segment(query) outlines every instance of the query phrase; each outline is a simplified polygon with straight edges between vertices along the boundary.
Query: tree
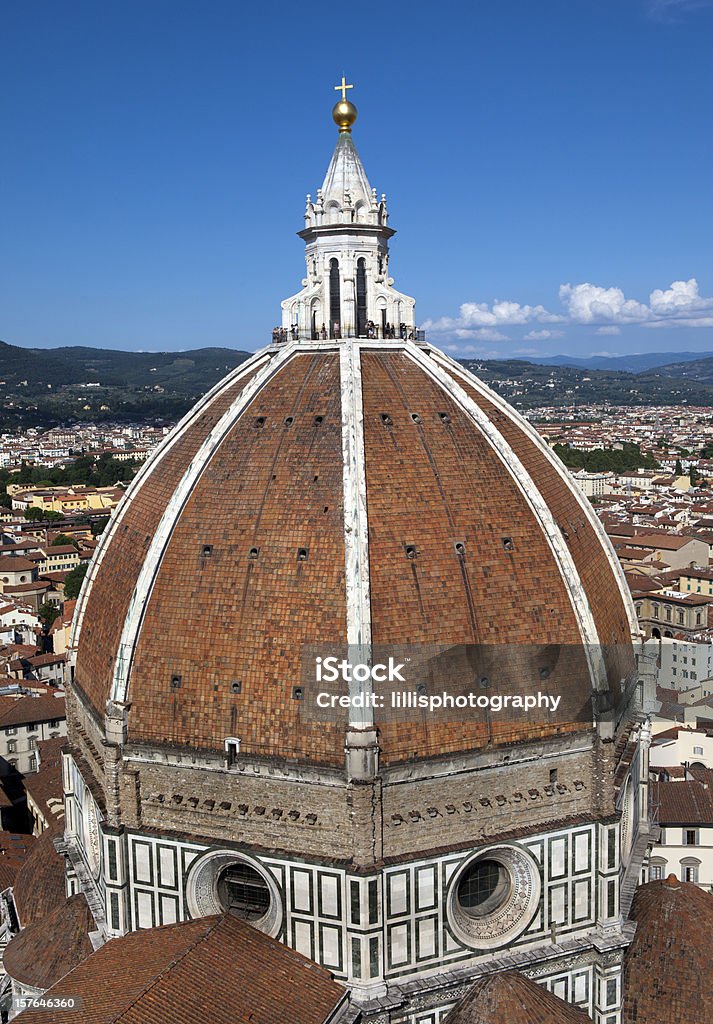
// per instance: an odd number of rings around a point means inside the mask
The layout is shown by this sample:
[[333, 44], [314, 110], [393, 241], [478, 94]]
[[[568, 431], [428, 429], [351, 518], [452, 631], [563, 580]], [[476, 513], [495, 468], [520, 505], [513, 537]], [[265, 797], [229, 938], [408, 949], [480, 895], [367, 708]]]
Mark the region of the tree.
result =
[[83, 581], [88, 569], [88, 563], [81, 563], [69, 572], [64, 581], [64, 596], [65, 600], [74, 600], [78, 595]]
[[52, 546], [62, 546], [71, 545], [77, 547], [76, 541], [74, 539], [63, 533], [59, 533], [52, 542]]
[[35, 506], [31, 506], [24, 511], [25, 520], [38, 522], [42, 521], [51, 522], [63, 519], [63, 515], [59, 512], [52, 510], [44, 510]]
[[696, 486], [699, 481], [699, 474], [695, 466], [691, 465], [689, 469], [689, 473], [690, 481], [691, 486]]
[[674, 472], [676, 476], [683, 476], [683, 469], [682, 464], [680, 459], [676, 459]]
[[48, 602], [44, 602], [38, 609], [38, 616], [42, 621], [46, 629], [49, 629], [54, 621], [58, 614], [58, 610], [57, 606]]

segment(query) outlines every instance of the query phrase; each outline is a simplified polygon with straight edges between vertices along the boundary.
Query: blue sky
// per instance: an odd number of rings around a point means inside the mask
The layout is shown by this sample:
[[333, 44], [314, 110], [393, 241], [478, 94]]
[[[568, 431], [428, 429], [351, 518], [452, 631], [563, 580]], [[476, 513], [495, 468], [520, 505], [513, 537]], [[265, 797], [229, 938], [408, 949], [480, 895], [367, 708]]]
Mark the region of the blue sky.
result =
[[3, 99], [0, 179], [0, 339], [25, 346], [89, 345], [150, 350], [222, 345], [253, 350], [267, 343], [282, 298], [296, 292], [303, 273], [302, 220], [305, 194], [320, 185], [337, 135], [330, 117], [334, 85], [345, 70], [360, 114], [353, 134], [372, 184], [389, 196], [395, 285], [417, 298], [417, 317], [437, 342], [455, 353], [485, 355], [713, 350], [712, 167], [713, 0], [487, 0], [331, 5], [213, 0], [5, 0], [0, 8], [0, 88]]

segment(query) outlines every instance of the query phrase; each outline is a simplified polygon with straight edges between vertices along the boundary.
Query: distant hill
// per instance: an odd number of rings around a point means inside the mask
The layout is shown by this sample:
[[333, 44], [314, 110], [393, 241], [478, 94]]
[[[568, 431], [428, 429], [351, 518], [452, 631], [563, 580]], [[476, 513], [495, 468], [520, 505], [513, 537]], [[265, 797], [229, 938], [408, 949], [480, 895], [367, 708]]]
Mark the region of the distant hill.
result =
[[703, 360], [713, 356], [713, 352], [654, 352], [656, 353], [632, 354], [617, 356], [602, 356], [576, 357], [561, 355], [545, 357], [530, 356], [530, 361], [536, 364], [552, 366], [570, 366], [585, 369], [620, 370], [625, 372], [640, 373], [650, 369], [666, 367], [673, 364], [679, 364]]
[[206, 382], [214, 383], [229, 371], [249, 357], [251, 353], [225, 348], [205, 348], [180, 352], [146, 353], [84, 347], [64, 347], [53, 349], [28, 349], [0, 342], [0, 379], [11, 386], [26, 380], [29, 387], [51, 383], [55, 386], [95, 383], [108, 387], [157, 385], [169, 386], [174, 392], [183, 393], [205, 390]]
[[692, 375], [663, 373], [663, 368], [636, 373], [619, 370], [593, 370], [572, 366], [552, 366], [517, 360], [463, 360], [464, 365], [521, 410], [548, 405], [562, 408], [594, 404], [628, 405], [632, 406], [686, 404], [693, 406], [713, 406], [713, 376], [708, 380], [699, 380]]
[[[204, 348], [181, 352], [147, 353], [70, 346], [50, 350], [21, 348], [0, 342], [0, 431], [29, 426], [45, 427], [82, 421], [100, 422], [175, 421], [208, 389], [251, 354], [226, 348]], [[616, 367], [590, 368], [578, 365], [582, 359], [559, 365], [544, 361], [504, 360], [462, 360], [465, 365], [521, 410], [546, 405], [564, 408], [591, 404], [632, 405], [657, 405], [680, 404], [713, 406], [713, 355], [692, 354], [688, 362], [681, 355], [664, 365], [645, 366], [637, 372]], [[621, 361], [659, 359], [654, 356], [621, 357]]]
[[713, 383], [713, 354], [703, 353], [688, 361], [684, 361], [679, 357], [675, 362], [658, 367], [658, 372], [667, 376], [673, 377], [694, 379], [701, 383]]
[[197, 399], [230, 371], [249, 357], [252, 353], [224, 348], [206, 348], [180, 352], [146, 353], [83, 347], [67, 347], [47, 350], [23, 348], [0, 342], [0, 431], [30, 426], [46, 427], [82, 421], [101, 422], [174, 421], [186, 412]]

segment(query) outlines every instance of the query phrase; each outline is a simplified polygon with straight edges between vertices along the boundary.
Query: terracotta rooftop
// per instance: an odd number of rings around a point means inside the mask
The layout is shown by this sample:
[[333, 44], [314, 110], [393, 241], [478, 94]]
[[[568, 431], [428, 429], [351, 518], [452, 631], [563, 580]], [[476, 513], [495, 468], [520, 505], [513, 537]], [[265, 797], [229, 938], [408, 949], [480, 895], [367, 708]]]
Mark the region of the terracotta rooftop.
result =
[[259, 1024], [325, 1024], [348, 997], [345, 989], [336, 983], [328, 972], [289, 948], [229, 915], [222, 915], [131, 933], [108, 942], [44, 993], [49, 997], [73, 996], [84, 1001], [82, 1010], [26, 1010], [15, 1018], [21, 1024], [197, 1024], [208, 1020], [212, 1024], [236, 1024], [243, 1021]]
[[66, 897], [64, 858], [54, 850], [53, 840], [62, 831], [51, 827], [40, 835], [17, 875], [13, 891], [16, 908], [20, 924], [23, 928], [42, 919], [64, 904]]
[[29, 571], [35, 569], [35, 563], [27, 558], [20, 556], [4, 556], [0, 566], [3, 572], [20, 572], [24, 570]]
[[22, 724], [64, 719], [66, 715], [64, 695], [55, 695], [50, 693], [40, 696], [33, 696], [27, 695], [18, 698], [14, 697], [0, 696], [0, 728]]
[[23, 985], [44, 990], [52, 986], [94, 952], [87, 934], [97, 928], [83, 893], [79, 893], [69, 898], [45, 917], [27, 926], [10, 941], [3, 954], [3, 965], [8, 975], [15, 981]]
[[516, 971], [508, 971], [486, 977], [475, 982], [468, 993], [461, 1001], [445, 1018], [444, 1024], [591, 1024], [591, 1018], [581, 1010], [551, 994], [543, 987]]
[[713, 897], [694, 884], [682, 882], [672, 875], [665, 881], [652, 882], [638, 888], [634, 898], [631, 916], [637, 921], [637, 930], [625, 958], [623, 1024], [709, 1024], [713, 1005], [713, 973], [710, 968], [710, 937], [713, 930]]
[[713, 788], [702, 781], [691, 780], [689, 781], [656, 782], [651, 785], [651, 797], [653, 802], [659, 804], [659, 821], [662, 826], [681, 825], [706, 825], [713, 826]]

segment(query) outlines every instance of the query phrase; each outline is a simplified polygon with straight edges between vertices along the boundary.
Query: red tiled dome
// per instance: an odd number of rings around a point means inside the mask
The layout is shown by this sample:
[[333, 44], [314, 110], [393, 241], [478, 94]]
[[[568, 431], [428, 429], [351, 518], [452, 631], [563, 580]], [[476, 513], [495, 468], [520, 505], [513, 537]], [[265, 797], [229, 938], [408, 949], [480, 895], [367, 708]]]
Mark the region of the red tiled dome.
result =
[[684, 1020], [689, 1024], [708, 1024], [713, 1006], [713, 980], [710, 969], [710, 937], [713, 926], [713, 897], [694, 884], [679, 881], [675, 875], [669, 875], [666, 880], [648, 883], [637, 890], [630, 915], [638, 924], [633, 941], [626, 954], [624, 984], [624, 1024], [678, 1024]]
[[[620, 644], [627, 660], [634, 618], [618, 564], [589, 505], [530, 425], [480, 382], [433, 349], [409, 343], [297, 343], [269, 348], [232, 373], [196, 407], [142, 469], [104, 537], [78, 606], [76, 689], [101, 719], [108, 699], [129, 704], [128, 741], [222, 751], [224, 736], [240, 736], [242, 751], [339, 765], [343, 762], [344, 727], [302, 723], [292, 689], [300, 680], [300, 653], [303, 642], [482, 644]], [[542, 735], [542, 727], [378, 722], [382, 764]], [[632, 669], [629, 660], [608, 667], [613, 686]]]
[[586, 1013], [549, 992], [543, 987], [516, 971], [507, 971], [485, 977], [475, 982], [464, 999], [447, 1015], [444, 1024], [586, 1024], [590, 1019]]

